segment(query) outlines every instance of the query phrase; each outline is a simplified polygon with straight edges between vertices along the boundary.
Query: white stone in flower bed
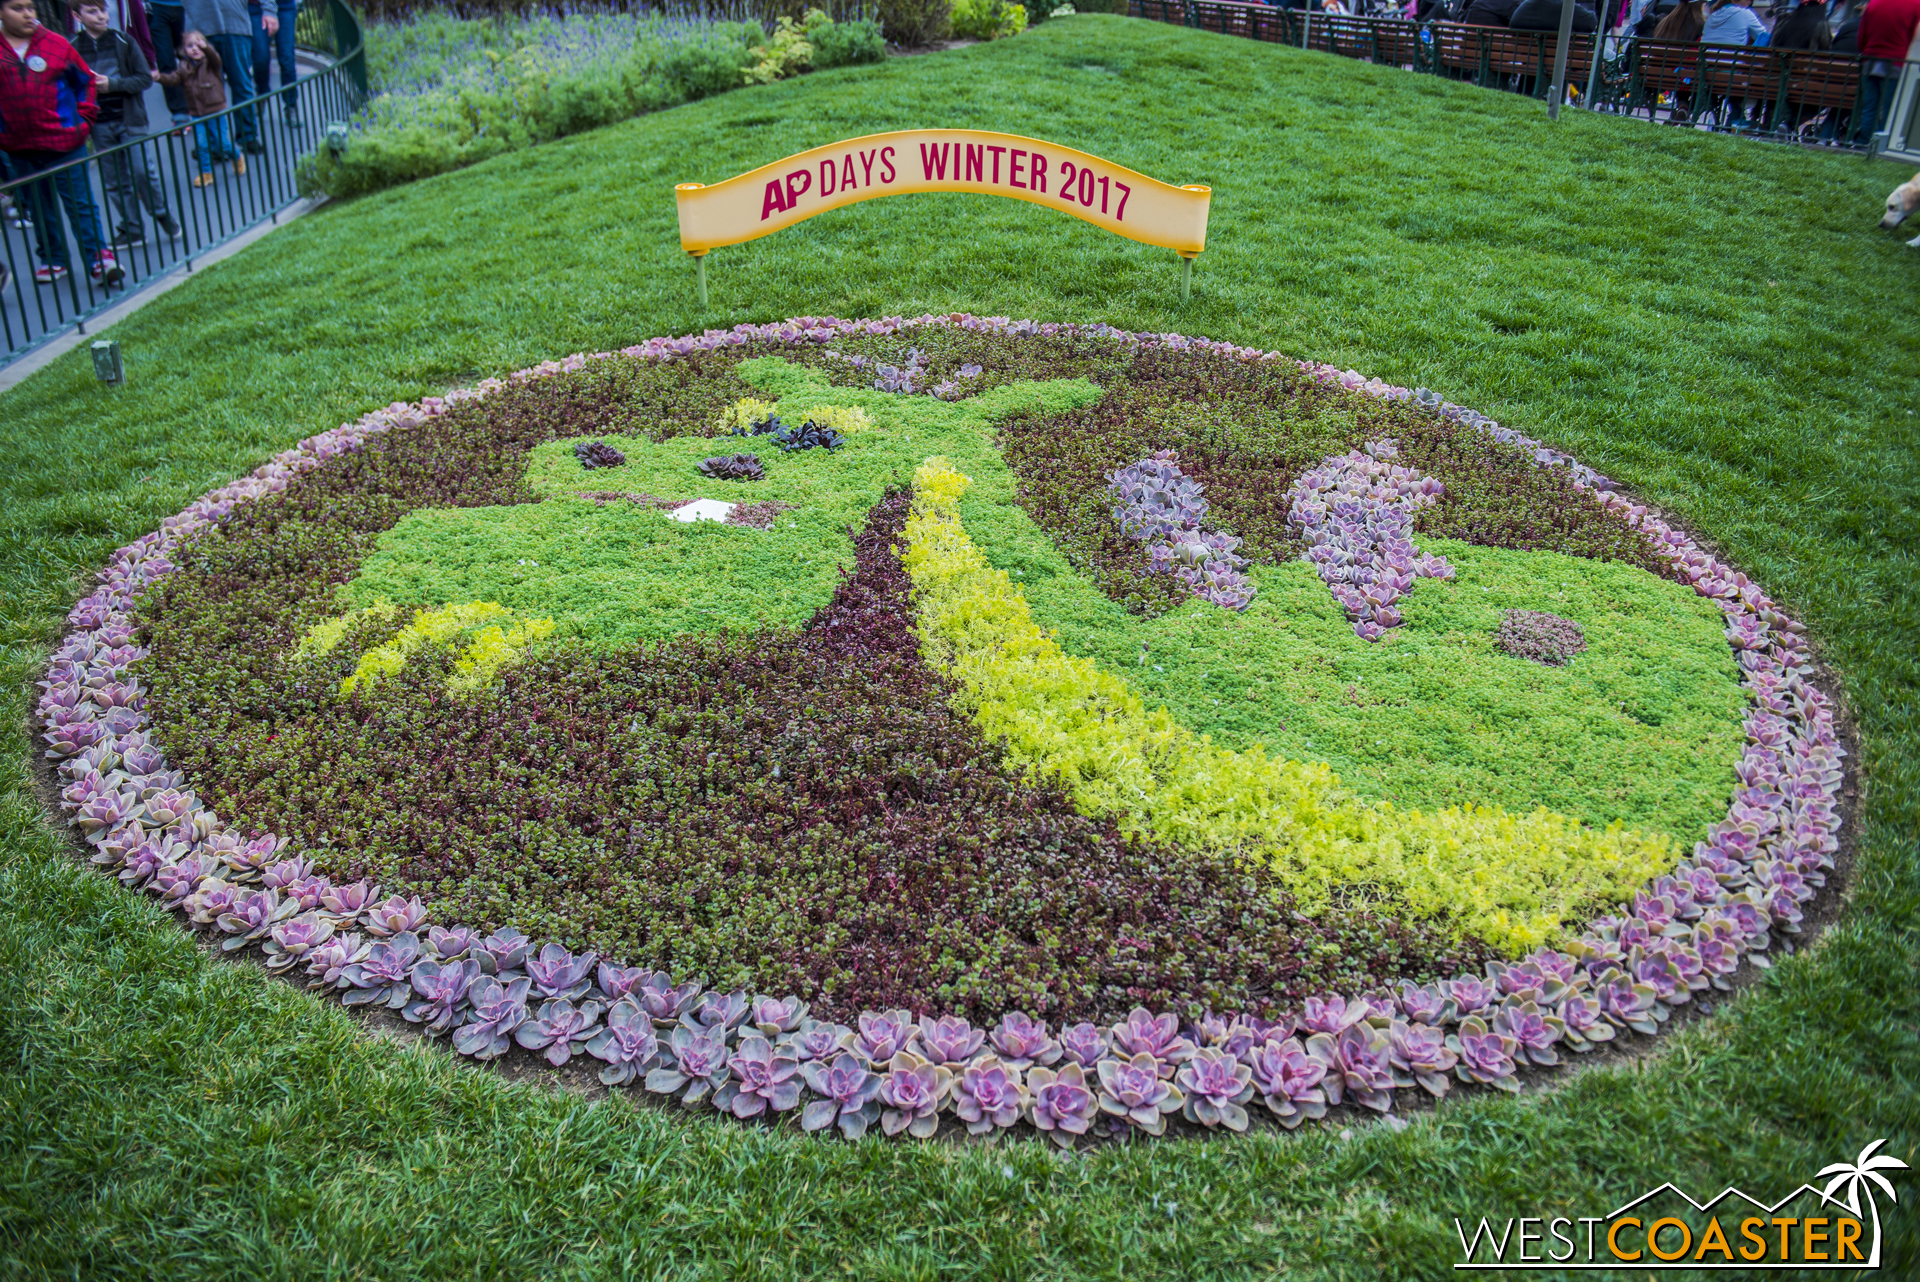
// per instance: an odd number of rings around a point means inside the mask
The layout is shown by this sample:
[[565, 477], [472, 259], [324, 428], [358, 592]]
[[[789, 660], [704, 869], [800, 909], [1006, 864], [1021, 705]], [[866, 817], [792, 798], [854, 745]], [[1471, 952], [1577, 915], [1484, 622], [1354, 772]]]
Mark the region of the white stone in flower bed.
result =
[[710, 499], [696, 499], [668, 511], [669, 518], [679, 522], [690, 523], [703, 520], [725, 522], [735, 509], [736, 504]]

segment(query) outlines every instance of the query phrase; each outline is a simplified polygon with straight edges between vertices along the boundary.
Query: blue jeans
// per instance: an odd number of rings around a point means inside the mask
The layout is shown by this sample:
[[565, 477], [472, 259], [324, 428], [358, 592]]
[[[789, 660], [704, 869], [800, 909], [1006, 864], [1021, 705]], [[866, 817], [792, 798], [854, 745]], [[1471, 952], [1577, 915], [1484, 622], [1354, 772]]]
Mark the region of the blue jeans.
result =
[[292, 111], [296, 104], [297, 91], [291, 88], [296, 82], [298, 71], [295, 55], [295, 23], [299, 8], [299, 0], [268, 0], [275, 5], [279, 30], [271, 37], [264, 31], [262, 0], [249, 0], [248, 8], [252, 24], [252, 71], [257, 93], [267, 93], [273, 53], [277, 53], [281, 87], [288, 91], [282, 95], [281, 104], [286, 111]]
[[[17, 189], [24, 198], [25, 207], [33, 221], [36, 252], [44, 266], [70, 268], [68, 246], [59, 211], [64, 206], [85, 260], [90, 266], [104, 247], [98, 208], [93, 199], [85, 166], [77, 166]], [[34, 174], [88, 155], [85, 143], [68, 152], [14, 151], [8, 153], [16, 178]]]
[[1894, 74], [1886, 76], [1863, 76], [1860, 119], [1853, 138], [1854, 144], [1862, 146], [1868, 145], [1883, 123], [1883, 117], [1891, 105], [1898, 85], [1899, 75], [1897, 69]]
[[[155, 47], [158, 71], [171, 72], [177, 68], [177, 51], [184, 39], [185, 21], [184, 6], [179, 4], [153, 3], [148, 6], [149, 28]], [[164, 94], [175, 125], [184, 123], [190, 118], [183, 87], [179, 86], [163, 86]]]
[[[250, 36], [222, 34], [206, 37], [222, 61], [231, 106], [236, 107], [255, 95], [251, 66], [252, 58], [252, 40]], [[258, 131], [255, 109], [248, 107], [232, 113], [233, 129], [241, 148], [258, 148]]]
[[193, 127], [200, 169], [203, 174], [211, 172], [212, 164], [234, 158], [234, 146], [228, 132], [228, 117], [223, 114], [196, 120]]

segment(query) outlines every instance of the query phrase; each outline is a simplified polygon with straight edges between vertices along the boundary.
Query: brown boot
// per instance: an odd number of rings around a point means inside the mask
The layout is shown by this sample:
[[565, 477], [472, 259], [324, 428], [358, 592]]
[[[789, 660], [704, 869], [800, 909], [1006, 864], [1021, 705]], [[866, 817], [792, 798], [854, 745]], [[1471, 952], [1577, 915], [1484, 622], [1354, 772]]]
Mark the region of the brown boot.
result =
[[245, 175], [247, 171], [246, 158], [242, 155], [236, 155], [233, 160], [234, 172], [238, 175]]

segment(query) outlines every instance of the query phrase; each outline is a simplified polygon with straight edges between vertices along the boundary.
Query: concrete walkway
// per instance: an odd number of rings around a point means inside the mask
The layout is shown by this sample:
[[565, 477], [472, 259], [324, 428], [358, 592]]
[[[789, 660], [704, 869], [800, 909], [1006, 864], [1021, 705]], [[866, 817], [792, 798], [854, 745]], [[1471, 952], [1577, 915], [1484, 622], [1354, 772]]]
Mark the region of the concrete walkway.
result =
[[9, 389], [72, 350], [111, 335], [104, 333], [115, 323], [187, 281], [194, 274], [243, 250], [324, 201], [304, 198], [279, 214], [276, 221], [262, 222], [225, 243], [141, 285], [137, 291], [77, 328], [49, 341], [0, 368], [0, 393]]

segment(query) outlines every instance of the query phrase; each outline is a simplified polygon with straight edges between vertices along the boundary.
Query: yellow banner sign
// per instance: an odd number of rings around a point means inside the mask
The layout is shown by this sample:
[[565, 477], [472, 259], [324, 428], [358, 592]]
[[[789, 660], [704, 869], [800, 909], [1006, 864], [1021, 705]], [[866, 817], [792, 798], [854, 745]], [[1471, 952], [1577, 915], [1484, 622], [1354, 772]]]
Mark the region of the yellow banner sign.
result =
[[977, 192], [1020, 199], [1066, 212], [1118, 235], [1174, 250], [1189, 260], [1204, 250], [1210, 195], [1207, 186], [1172, 186], [1078, 150], [1015, 135], [973, 130], [938, 129], [876, 134], [818, 147], [710, 186], [686, 182], [675, 187], [683, 248], [692, 255], [761, 237], [832, 209], [883, 196], [936, 191]]

